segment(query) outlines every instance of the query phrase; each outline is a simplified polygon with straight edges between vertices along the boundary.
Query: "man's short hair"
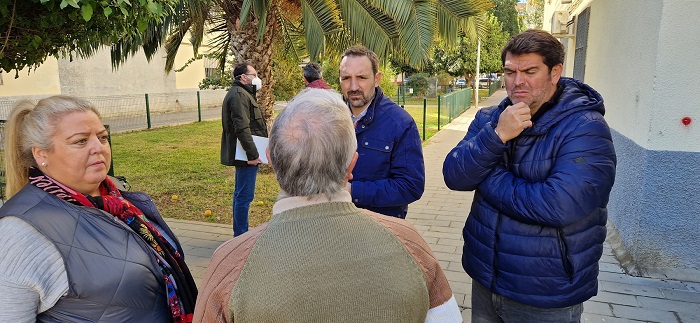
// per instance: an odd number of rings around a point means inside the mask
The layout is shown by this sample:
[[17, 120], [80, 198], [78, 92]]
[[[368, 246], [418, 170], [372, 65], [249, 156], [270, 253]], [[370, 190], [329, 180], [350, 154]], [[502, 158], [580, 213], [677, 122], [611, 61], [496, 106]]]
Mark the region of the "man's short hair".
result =
[[505, 65], [505, 58], [508, 52], [513, 55], [520, 55], [532, 53], [536, 53], [543, 57], [543, 62], [551, 71], [554, 66], [564, 63], [565, 53], [565, 49], [561, 42], [549, 33], [543, 30], [529, 29], [512, 37], [505, 46], [501, 53], [502, 64]]
[[307, 88], [298, 94], [275, 119], [269, 136], [269, 151], [271, 162], [281, 188], [288, 196], [308, 196], [323, 194], [329, 197], [343, 189], [346, 181], [347, 171], [357, 146], [354, 128], [347, 106], [338, 92], [328, 90]]
[[316, 63], [312, 62], [306, 65], [303, 69], [303, 76], [306, 80], [306, 81], [310, 83], [314, 81], [322, 78], [322, 71], [321, 66]]
[[364, 56], [368, 57], [371, 62], [372, 66], [373, 74], [377, 75], [378, 69], [378, 56], [374, 52], [367, 48], [361, 45], [354, 45], [345, 50], [345, 51], [341, 57], [341, 62], [344, 57], [348, 56], [352, 56], [359, 57]]
[[252, 66], [250, 64], [243, 62], [245, 63], [240, 63], [235, 66], [233, 70], [233, 77], [236, 79], [238, 79], [241, 75], [246, 74], [248, 70], [248, 66]]

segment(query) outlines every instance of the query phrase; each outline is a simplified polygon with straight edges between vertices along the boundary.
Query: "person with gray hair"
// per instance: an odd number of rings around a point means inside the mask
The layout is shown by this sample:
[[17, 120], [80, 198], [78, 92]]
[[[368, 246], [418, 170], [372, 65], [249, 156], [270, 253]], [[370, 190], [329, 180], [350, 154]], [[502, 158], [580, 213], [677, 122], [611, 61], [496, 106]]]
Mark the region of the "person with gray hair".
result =
[[322, 71], [321, 66], [316, 63], [311, 62], [306, 65], [303, 69], [303, 77], [306, 87], [311, 88], [327, 89], [331, 89], [325, 81], [322, 76]]
[[273, 321], [306, 322], [461, 322], [461, 315], [444, 273], [427, 244], [411, 224], [403, 220], [360, 209], [352, 203], [350, 193], [344, 189], [357, 159], [354, 127], [341, 96], [335, 90], [307, 89], [296, 96], [274, 121], [269, 137], [268, 158], [282, 190], [270, 221], [222, 244], [214, 254], [205, 275], [195, 311], [195, 322]]
[[36, 103], [25, 101], [14, 107], [6, 125], [5, 148], [8, 200], [0, 211], [0, 322], [191, 322], [197, 291], [193, 278], [185, 262], [182, 247], [159, 213], [151, 198], [144, 193], [121, 191], [107, 175], [112, 160], [107, 130], [100, 119], [97, 109], [88, 101], [68, 96], [51, 96]]

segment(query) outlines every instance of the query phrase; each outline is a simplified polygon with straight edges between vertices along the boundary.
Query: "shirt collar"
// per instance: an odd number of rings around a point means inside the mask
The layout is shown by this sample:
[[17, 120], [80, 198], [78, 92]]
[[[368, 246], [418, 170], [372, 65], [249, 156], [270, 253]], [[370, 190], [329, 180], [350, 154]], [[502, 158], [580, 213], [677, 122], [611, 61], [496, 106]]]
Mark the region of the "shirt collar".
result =
[[[365, 116], [369, 113], [369, 111], [374, 109], [375, 106], [380, 99], [380, 97], [384, 97], [380, 87], [376, 86], [378, 87], [375, 87], [375, 95], [371, 102], [369, 104], [366, 109], [364, 109], [356, 118], [352, 113], [352, 111], [348, 104], [348, 106], [353, 123], [357, 126], [358, 122]], [[372, 118], [372, 114], [370, 114], [369, 120], [370, 122]]]
[[296, 196], [292, 197], [288, 196], [283, 192], [278, 196], [278, 201], [274, 204], [272, 212], [274, 215], [296, 208], [317, 204], [331, 202], [351, 202], [351, 194], [345, 190], [342, 190], [329, 197], [324, 194], [320, 194], [311, 196]]
[[355, 116], [352, 114], [352, 110], [350, 110], [350, 114], [353, 122], [355, 125], [360, 120], [366, 115], [369, 108], [369, 106], [364, 110], [357, 116]]

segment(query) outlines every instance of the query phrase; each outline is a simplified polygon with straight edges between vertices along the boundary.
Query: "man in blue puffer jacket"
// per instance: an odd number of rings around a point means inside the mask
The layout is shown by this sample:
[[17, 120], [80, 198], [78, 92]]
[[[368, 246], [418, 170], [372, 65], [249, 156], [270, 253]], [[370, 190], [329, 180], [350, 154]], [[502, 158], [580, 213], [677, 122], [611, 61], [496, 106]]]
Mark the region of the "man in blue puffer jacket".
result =
[[356, 129], [358, 159], [352, 174], [353, 176], [347, 188], [355, 205], [381, 214], [402, 218], [406, 217], [408, 204], [418, 200], [423, 194], [425, 182], [425, 173], [421, 141], [416, 124], [410, 114], [384, 95], [379, 85], [383, 74], [378, 69], [378, 59], [376, 54], [363, 46], [352, 46], [343, 53], [339, 68], [340, 85], [344, 99], [347, 103]]
[[556, 38], [542, 30], [528, 30], [511, 38], [502, 52], [507, 97], [499, 105], [479, 110], [465, 137], [447, 156], [443, 166], [443, 173], [447, 186], [454, 190], [475, 191], [474, 200], [462, 234], [465, 242], [462, 259], [463, 267], [472, 278], [472, 322], [579, 322], [583, 308], [582, 303], [597, 293], [598, 262], [601, 257], [606, 234], [607, 204], [615, 176], [616, 158], [609, 127], [603, 118], [604, 110], [603, 99], [594, 89], [574, 79], [562, 77], [564, 48]]

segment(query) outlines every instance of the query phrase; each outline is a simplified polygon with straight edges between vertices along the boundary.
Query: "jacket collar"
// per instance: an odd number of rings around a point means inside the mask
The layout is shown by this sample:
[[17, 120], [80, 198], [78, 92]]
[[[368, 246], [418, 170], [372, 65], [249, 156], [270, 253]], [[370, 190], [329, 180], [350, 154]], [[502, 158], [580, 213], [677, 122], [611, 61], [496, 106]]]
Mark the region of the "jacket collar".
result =
[[324, 79], [317, 79], [307, 84], [307, 87], [310, 88], [328, 89], [332, 89], [330, 87]]
[[541, 105], [541, 106], [537, 111], [532, 117], [531, 120], [533, 123], [537, 121], [543, 115], [557, 104], [560, 98], [563, 91], [563, 86], [562, 86], [558, 84], [554, 94], [553, 95], [548, 101]]
[[[548, 110], [541, 114], [535, 122], [533, 127], [525, 129], [522, 134], [525, 135], [537, 135], [545, 133], [563, 119], [570, 115], [581, 111], [588, 110], [596, 111], [602, 114], [606, 113], [605, 112], [602, 96], [591, 87], [575, 79], [562, 76], [557, 86], [563, 88], [558, 100]], [[502, 111], [508, 106], [514, 104], [507, 96], [499, 105], [499, 110]], [[493, 115], [492, 124], [497, 124], [500, 113]]]
[[235, 80], [237, 81], [234, 81], [233, 85], [236, 86], [240, 87], [248, 92], [255, 97], [256, 93], [256, 90], [254, 85], [250, 84], [242, 84], [239, 80]]

